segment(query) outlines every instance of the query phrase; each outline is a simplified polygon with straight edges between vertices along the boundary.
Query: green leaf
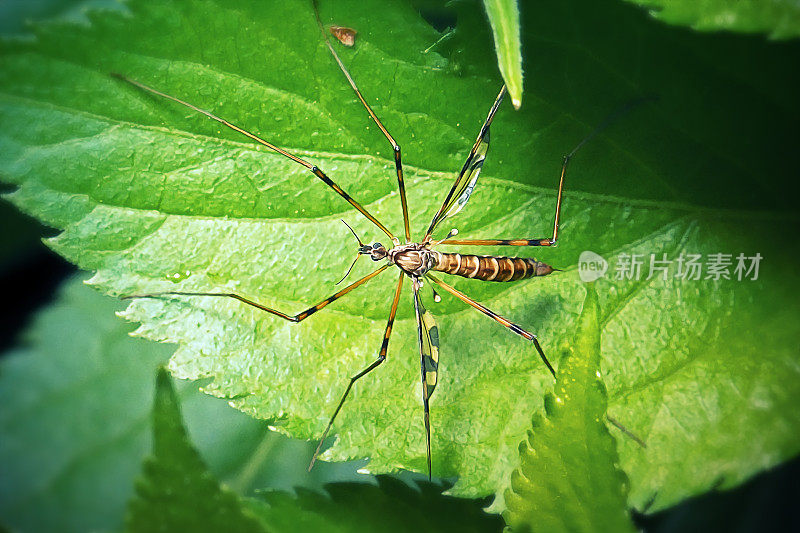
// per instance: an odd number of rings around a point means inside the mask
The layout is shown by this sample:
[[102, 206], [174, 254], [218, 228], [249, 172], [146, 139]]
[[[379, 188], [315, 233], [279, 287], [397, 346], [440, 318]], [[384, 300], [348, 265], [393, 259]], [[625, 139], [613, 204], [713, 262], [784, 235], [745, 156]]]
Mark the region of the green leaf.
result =
[[488, 502], [461, 499], [441, 494], [447, 486], [420, 481], [418, 489], [390, 476], [377, 476], [377, 485], [358, 483], [331, 483], [325, 486], [326, 495], [301, 489], [296, 494], [274, 491], [262, 494], [263, 501], [255, 499], [248, 500], [252, 510], [261, 520], [269, 531], [324, 531], [337, 532], [384, 531], [388, 533], [403, 533], [409, 531], [424, 531], [439, 532], [443, 531], [474, 532], [503, 531], [503, 521], [499, 516], [486, 514], [481, 508]]
[[514, 107], [519, 109], [522, 102], [522, 61], [519, 14], [519, 8], [516, 0], [484, 0], [484, 4], [493, 33], [499, 68], [506, 85]]
[[142, 478], [136, 482], [136, 495], [129, 505], [125, 528], [127, 532], [184, 531], [206, 530], [211, 531], [252, 532], [263, 531], [256, 520], [248, 514], [235, 493], [220, 486], [191, 444], [182, 421], [178, 399], [167, 372], [162, 369], [157, 373], [155, 397], [153, 408], [153, 455], [144, 462]]
[[652, 15], [665, 23], [687, 26], [700, 31], [711, 31], [726, 30], [747, 33], [766, 33], [770, 38], [779, 39], [797, 38], [800, 34], [800, 6], [792, 0], [780, 0], [768, 2], [757, 0], [740, 0], [733, 2], [722, 0], [707, 0], [700, 2], [693, 0], [627, 0], [649, 9]]
[[[537, 254], [565, 272], [513, 285], [456, 279], [455, 287], [538, 334], [548, 354], [572, 336], [584, 290], [574, 266], [583, 250], [593, 250], [611, 260], [611, 271], [596, 287], [604, 313], [601, 370], [609, 392], [609, 413], [648, 442], [646, 451], [624, 439], [619, 443], [620, 465], [631, 481], [630, 506], [657, 510], [715, 486], [728, 487], [799, 452], [800, 415], [793, 407], [800, 396], [796, 351], [799, 320], [795, 248], [776, 227], [797, 223], [796, 207], [781, 185], [794, 178], [798, 123], [797, 82], [790, 75], [800, 56], [796, 44], [755, 43], [744, 37], [699, 35], [662, 25], [632, 5], [573, 0], [537, 3], [522, 13], [528, 76], [537, 81], [519, 114], [503, 105], [492, 128], [492, 147], [472, 202], [455, 220], [464, 237], [539, 237], [549, 231], [561, 158], [619, 105], [643, 94], [658, 93], [658, 103], [639, 107], [582, 149], [570, 164], [559, 247]], [[131, 2], [129, 15], [94, 14], [91, 27], [41, 26], [35, 42], [3, 44], [0, 85], [0, 176], [19, 187], [11, 201], [64, 232], [49, 244], [81, 267], [97, 271], [92, 283], [113, 295], [167, 290], [234, 291], [286, 312], [298, 312], [330, 295], [354, 255], [353, 238], [338, 220], [345, 217], [366, 240], [380, 234], [303, 168], [186, 109], [142, 93], [108, 76], [114, 70], [204, 107], [318, 164], [395, 232], [402, 228], [390, 149], [352, 93], [323, 44], [308, 2], [198, 1], [159, 3]], [[234, 301], [187, 297], [133, 302], [125, 316], [142, 324], [137, 334], [180, 345], [169, 366], [176, 376], [210, 379], [207, 391], [297, 437], [318, 438], [350, 377], [376, 359], [396, 276], [385, 274], [300, 324], [290, 324]], [[399, 2], [321, 2], [322, 19], [357, 29], [358, 45], [339, 52], [371, 104], [403, 148], [413, 234], [419, 238], [460, 168], [498, 88], [489, 36], [455, 34], [449, 51], [422, 53], [441, 37], [413, 10]], [[459, 477], [452, 494], [478, 496], [496, 493], [500, 510], [521, 442], [550, 380], [528, 344], [461, 303], [446, 299], [434, 307], [423, 295], [441, 330], [440, 382], [432, 404], [434, 475]], [[336, 422], [337, 443], [325, 456], [331, 460], [370, 457], [369, 471], [425, 470], [425, 439], [421, 421], [418, 350], [409, 293], [401, 301], [387, 362], [358, 384]], [[758, 281], [651, 279], [613, 279], [616, 257], [623, 252], [677, 258], [680, 253], [760, 253], [764, 259]], [[483, 14], [478, 6], [458, 21], [468, 26]], [[365, 275], [373, 265], [360, 263], [350, 279]]]
[[[25, 346], [4, 354], [0, 368], [0, 435], [0, 464], [4, 465], [0, 482], [0, 512], [3, 524], [17, 531], [62, 531], [116, 530], [121, 526], [125, 504], [132, 494], [134, 477], [150, 445], [149, 415], [155, 369], [166, 362], [174, 348], [129, 337], [131, 328], [113, 314], [125, 306], [90, 289], [77, 277], [65, 283], [52, 306], [43, 311], [22, 339]], [[293, 442], [267, 430], [263, 423], [242, 415], [224, 403], [199, 392], [196, 382], [180, 386], [181, 399], [193, 440], [215, 475], [242, 494], [264, 487], [288, 489], [298, 485], [319, 489], [327, 480], [354, 477], [351, 466], [332, 470], [323, 464], [309, 476], [306, 469], [311, 452], [307, 443]]]
[[147, 448], [147, 416], [153, 371], [156, 365], [167, 361], [171, 349], [167, 346], [153, 346], [141, 340], [131, 340], [127, 333], [132, 329], [113, 315], [120, 305], [85, 286], [79, 278], [67, 283], [55, 303], [38, 317], [34, 325], [22, 338], [27, 346], [4, 355], [0, 374], [0, 434], [0, 461], [3, 465], [3, 474], [0, 478], [0, 507], [5, 525], [21, 531], [80, 531], [119, 526], [125, 501], [129, 496], [136, 469]]
[[424, 482], [421, 491], [388, 476], [379, 476], [377, 485], [357, 483], [333, 483], [325, 486], [327, 495], [301, 488], [294, 494], [280, 491], [265, 492], [258, 498], [241, 498], [220, 484], [209, 471], [190, 441], [182, 421], [179, 401], [166, 370], [158, 372], [153, 411], [153, 455], [145, 461], [142, 476], [136, 486], [136, 497], [130, 502], [126, 530], [132, 532], [209, 530], [214, 531], [269, 531], [273, 532], [314, 531], [346, 532], [369, 531], [404, 532], [412, 529], [416, 531], [499, 531], [503, 526], [499, 517], [487, 515], [481, 508], [481, 503], [441, 495], [443, 486]]
[[605, 426], [607, 402], [607, 394], [599, 372], [601, 343], [600, 312], [597, 295], [592, 285], [587, 285], [587, 294], [576, 327], [576, 336], [567, 353], [562, 357], [554, 392], [544, 396], [546, 416], [536, 415], [527, 439], [520, 444], [520, 466], [512, 475], [511, 490], [506, 493], [507, 512], [503, 515], [514, 531], [578, 532], [634, 531], [627, 510], [628, 481], [619, 468], [615, 441]]

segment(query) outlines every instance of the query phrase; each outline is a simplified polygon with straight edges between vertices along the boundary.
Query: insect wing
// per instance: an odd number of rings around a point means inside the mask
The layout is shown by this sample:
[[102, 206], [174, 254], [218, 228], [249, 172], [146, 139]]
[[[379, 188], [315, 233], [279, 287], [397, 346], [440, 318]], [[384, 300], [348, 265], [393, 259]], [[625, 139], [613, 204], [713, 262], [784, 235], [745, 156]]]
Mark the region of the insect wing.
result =
[[437, 227], [444, 220], [458, 213], [468, 201], [475, 187], [487, 154], [489, 146], [491, 122], [506, 93], [506, 87], [503, 86], [490, 110], [478, 137], [459, 175], [447, 196], [444, 203], [433, 219], [425, 237], [426, 242]]
[[439, 338], [438, 327], [432, 314], [426, 310], [421, 301], [418, 290], [415, 288], [414, 297], [415, 308], [418, 326], [418, 332], [421, 357], [421, 369], [424, 388], [427, 400], [431, 397], [437, 384], [438, 378], [439, 344]]
[[462, 210], [468, 201], [475, 187], [486, 157], [489, 146], [489, 129], [487, 128], [476, 149], [471, 155], [466, 162], [459, 177], [459, 184], [450, 201], [443, 211], [443, 214], [437, 224], [445, 219], [453, 216]]

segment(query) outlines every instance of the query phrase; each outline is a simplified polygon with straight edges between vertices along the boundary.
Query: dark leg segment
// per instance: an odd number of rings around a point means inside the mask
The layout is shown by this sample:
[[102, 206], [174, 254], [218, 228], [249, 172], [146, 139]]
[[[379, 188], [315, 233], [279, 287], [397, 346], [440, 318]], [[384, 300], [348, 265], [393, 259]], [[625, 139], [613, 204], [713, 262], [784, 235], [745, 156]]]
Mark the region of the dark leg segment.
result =
[[403, 282], [405, 274], [401, 271], [400, 277], [397, 285], [388, 320], [381, 346], [378, 358], [363, 370], [351, 378], [322, 436], [309, 464], [308, 470], [311, 470], [321, 449], [322, 444], [327, 437], [334, 421], [342, 407], [353, 386], [356, 381], [376, 368], [385, 361], [388, 348], [388, 344], [396, 314]]
[[166, 296], [200, 296], [229, 297], [294, 323], [300, 322], [309, 316], [373, 278], [391, 266], [388, 264], [360, 279], [331, 296], [302, 312], [295, 315], [291, 315], [269, 308], [254, 301], [234, 293], [190, 292], [184, 292], [172, 291], [147, 294], [125, 296], [121, 299], [150, 298], [160, 298]]
[[640, 446], [643, 448], [647, 448], [646, 444], [643, 439], [639, 437], [629, 429], [613, 417], [606, 415], [606, 419], [614, 426], [622, 432], [622, 433], [630, 438]]
[[401, 148], [381, 122], [361, 93], [354, 80], [346, 68], [329, 40], [320, 17], [316, 0], [312, 1], [316, 19], [326, 44], [336, 62], [354, 91], [357, 97], [365, 108], [370, 116], [391, 145], [394, 157], [399, 190], [404, 223], [404, 227], [406, 242], [411, 242], [411, 237], [407, 203], [401, 156]]
[[555, 371], [543, 351], [535, 335], [525, 330], [518, 325], [513, 323], [501, 316], [495, 313], [483, 305], [470, 298], [451, 286], [439, 280], [428, 274], [427, 278], [441, 287], [448, 292], [480, 311], [507, 328], [528, 340], [532, 341], [540, 357], [555, 378]]
[[111, 73], [111, 75], [142, 90], [167, 99], [184, 106], [222, 124], [227, 127], [242, 134], [276, 152], [305, 167], [343, 198], [386, 234], [394, 242], [398, 242], [390, 231], [361, 205], [335, 183], [316, 166], [262, 139], [254, 134], [243, 129], [205, 110], [171, 95], [162, 92], [120, 74]]

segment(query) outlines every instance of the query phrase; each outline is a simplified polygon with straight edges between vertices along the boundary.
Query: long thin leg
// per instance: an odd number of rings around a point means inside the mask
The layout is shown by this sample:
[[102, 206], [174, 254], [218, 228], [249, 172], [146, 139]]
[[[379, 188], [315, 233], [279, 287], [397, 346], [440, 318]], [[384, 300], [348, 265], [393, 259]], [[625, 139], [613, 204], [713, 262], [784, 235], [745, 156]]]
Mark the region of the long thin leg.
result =
[[404, 223], [404, 227], [406, 242], [411, 242], [410, 226], [401, 158], [401, 148], [381, 122], [363, 96], [349, 72], [344, 65], [335, 49], [332, 45], [326, 33], [318, 11], [317, 1], [313, 0], [312, 3], [316, 19], [326, 44], [336, 62], [354, 91], [357, 97], [366, 109], [368, 113], [391, 145], [394, 156], [397, 177]]
[[158, 298], [166, 296], [200, 296], [229, 297], [277, 316], [291, 322], [297, 323], [303, 320], [376, 276], [388, 268], [391, 264], [386, 264], [377, 270], [358, 280], [338, 292], [315, 305], [295, 315], [290, 315], [270, 308], [237, 294], [233, 293], [193, 292], [187, 292], [171, 291], [147, 294], [123, 296], [122, 299], [146, 298]]
[[470, 298], [451, 286], [439, 280], [428, 274], [425, 276], [448, 292], [480, 311], [509, 329], [513, 332], [533, 342], [534, 345], [540, 357], [555, 378], [555, 371], [545, 355], [535, 335], [525, 330], [518, 325], [513, 323], [501, 316], [495, 313], [483, 305]]
[[460, 245], [505, 246], [552, 246], [556, 244], [560, 227], [560, 222], [563, 188], [566, 171], [570, 161], [579, 149], [622, 115], [626, 113], [634, 107], [653, 99], [653, 97], [641, 97], [628, 102], [616, 110], [607, 117], [586, 137], [570, 152], [564, 156], [561, 170], [557, 195], [553, 232], [552, 237], [546, 238], [524, 239], [458, 239], [444, 240], [439, 244]]
[[140, 89], [167, 99], [184, 106], [222, 124], [227, 127], [242, 134], [276, 152], [307, 168], [317, 177], [342, 197], [363, 215], [385, 233], [394, 242], [399, 242], [389, 230], [359, 203], [334, 182], [318, 167], [262, 139], [254, 134], [243, 129], [209, 112], [183, 100], [155, 89], [118, 73], [111, 73], [111, 75]]
[[560, 225], [560, 221], [562, 198], [563, 187], [566, 170], [569, 162], [571, 158], [575, 153], [586, 141], [589, 137], [586, 138], [574, 150], [564, 157], [560, 175], [555, 212], [553, 233], [551, 238], [527, 239], [458, 239], [444, 240], [439, 244], [462, 245], [474, 245], [495, 246], [499, 245], [518, 246], [552, 246], [556, 245]]
[[400, 296], [405, 273], [401, 272], [390, 311], [390, 313], [385, 331], [378, 358], [363, 370], [351, 378], [346, 389], [341, 398], [322, 436], [309, 464], [308, 470], [311, 470], [321, 449], [322, 445], [328, 434], [336, 417], [341, 409], [351, 389], [356, 381], [376, 368], [386, 360], [389, 339], [391, 334]]
[[613, 417], [606, 415], [606, 419], [614, 426], [622, 432], [622, 433], [630, 438], [640, 446], [643, 448], [647, 448], [645, 441], [638, 436], [633, 432]]
[[451, 245], [466, 245], [489, 246], [550, 246], [554, 244], [551, 238], [544, 238], [540, 239], [445, 239], [438, 244]]

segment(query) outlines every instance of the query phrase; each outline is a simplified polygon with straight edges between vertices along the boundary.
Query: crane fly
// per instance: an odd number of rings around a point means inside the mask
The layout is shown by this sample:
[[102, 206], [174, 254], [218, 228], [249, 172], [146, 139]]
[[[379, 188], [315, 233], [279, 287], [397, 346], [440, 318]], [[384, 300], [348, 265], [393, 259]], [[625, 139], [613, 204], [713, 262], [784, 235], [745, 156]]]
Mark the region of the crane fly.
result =
[[[508, 282], [549, 275], [556, 269], [540, 261], [530, 258], [439, 252], [435, 248], [440, 245], [481, 246], [535, 246], [548, 247], [556, 245], [559, 234], [564, 179], [569, 161], [582, 143], [563, 159], [558, 185], [552, 234], [541, 238], [490, 239], [452, 239], [458, 232], [452, 229], [443, 239], [434, 240], [433, 235], [443, 222], [459, 213], [467, 203], [473, 193], [489, 148], [491, 124], [506, 95], [506, 86], [502, 86], [492, 105], [463, 166], [421, 239], [413, 241], [410, 227], [400, 146], [385, 127], [368, 103], [328, 38], [314, 2], [315, 16], [326, 46], [358, 99], [391, 146], [403, 218], [404, 243], [361, 204], [332, 180], [321, 168], [204, 109], [120, 74], [111, 73], [117, 78], [141, 90], [181, 105], [214, 120], [304, 167], [388, 237], [388, 247], [379, 242], [365, 244], [348, 225], [359, 244], [353, 265], [363, 255], [383, 265], [318, 303], [294, 315], [268, 307], [240, 294], [225, 292], [189, 292], [173, 291], [125, 296], [124, 299], [175, 296], [201, 296], [230, 298], [293, 323], [299, 323], [378, 276], [392, 266], [398, 267], [399, 274], [380, 348], [376, 359], [350, 379], [331, 417], [312, 457], [309, 470], [313, 467], [322, 445], [355, 383], [385, 362], [404, 280], [410, 278], [418, 334], [421, 392], [429, 480], [431, 476], [431, 440], [430, 401], [438, 381], [439, 349], [439, 331], [434, 317], [424, 306], [420, 292], [425, 280], [467, 304], [532, 344], [548, 371], [555, 377], [555, 371], [545, 354], [535, 334], [496, 313], [440, 279], [438, 273], [492, 282]], [[434, 289], [434, 300], [439, 301], [440, 297]]]

